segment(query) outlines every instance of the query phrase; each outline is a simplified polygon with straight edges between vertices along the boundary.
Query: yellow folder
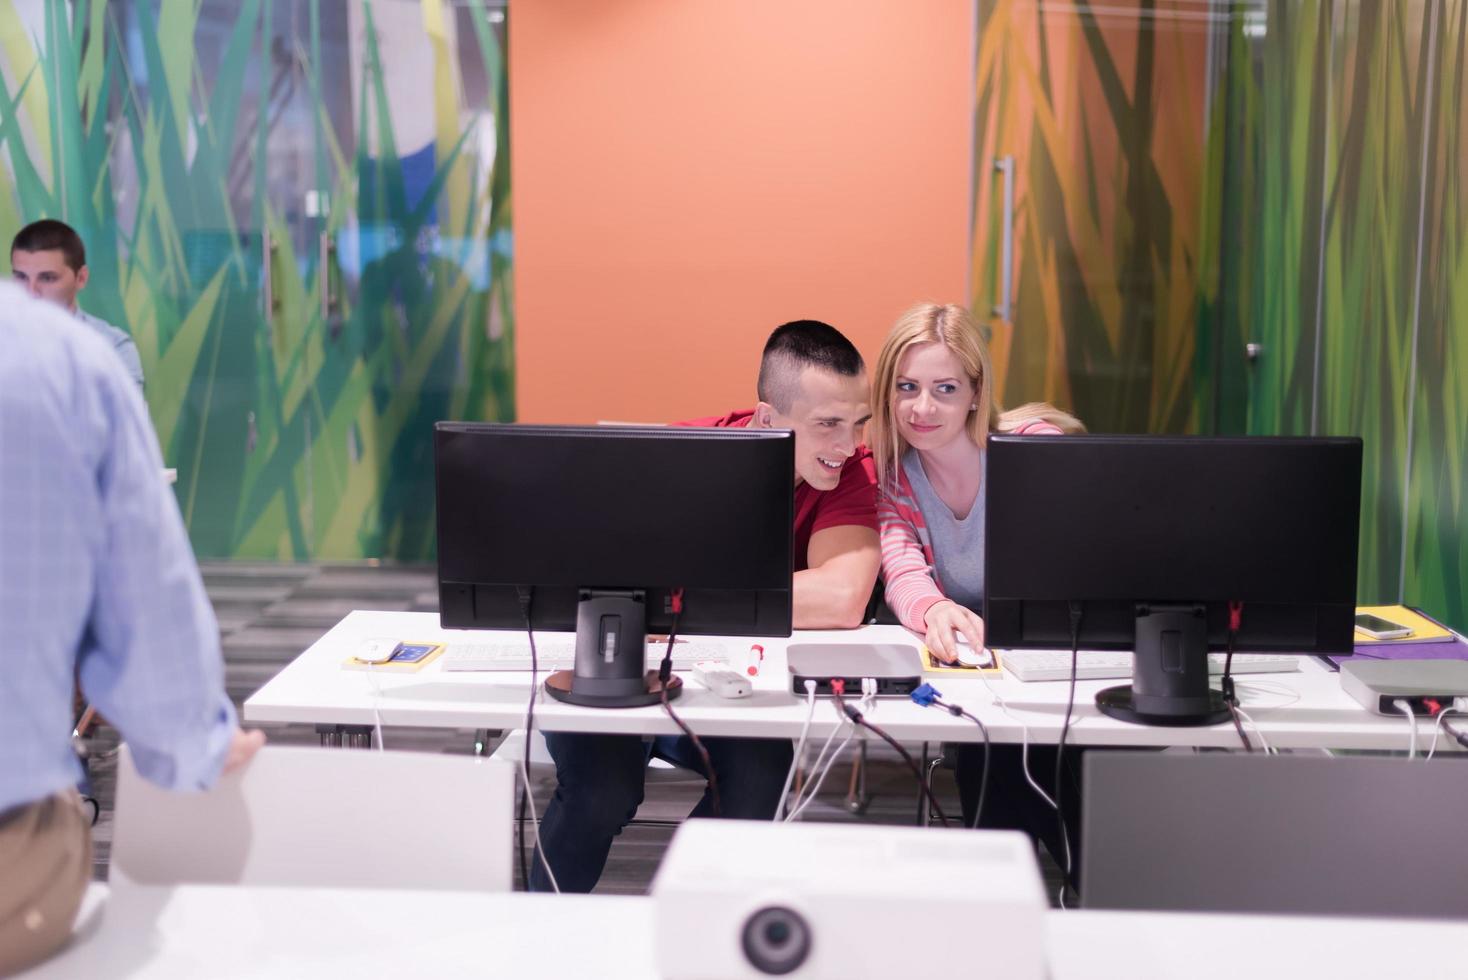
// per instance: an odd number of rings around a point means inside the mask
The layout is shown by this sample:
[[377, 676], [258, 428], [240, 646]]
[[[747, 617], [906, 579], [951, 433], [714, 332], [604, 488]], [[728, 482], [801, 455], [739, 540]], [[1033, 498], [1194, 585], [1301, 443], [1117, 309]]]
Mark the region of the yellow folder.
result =
[[1359, 629], [1355, 630], [1354, 639], [1357, 645], [1404, 643], [1448, 638], [1453, 635], [1450, 630], [1426, 616], [1403, 605], [1385, 605], [1381, 606], [1357, 606], [1357, 614], [1372, 614], [1413, 629], [1411, 635], [1394, 640], [1369, 637]]

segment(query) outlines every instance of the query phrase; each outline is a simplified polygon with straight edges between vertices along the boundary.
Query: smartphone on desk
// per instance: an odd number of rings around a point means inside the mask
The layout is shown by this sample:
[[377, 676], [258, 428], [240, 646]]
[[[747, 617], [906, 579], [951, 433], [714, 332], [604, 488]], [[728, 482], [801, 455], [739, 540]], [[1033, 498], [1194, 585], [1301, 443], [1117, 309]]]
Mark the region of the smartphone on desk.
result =
[[410, 643], [404, 642], [398, 644], [388, 662], [393, 663], [417, 663], [425, 659], [436, 651], [440, 645], [436, 643]]
[[1380, 640], [1405, 638], [1413, 634], [1413, 628], [1373, 614], [1362, 613], [1355, 616], [1355, 626], [1358, 631], [1369, 637]]

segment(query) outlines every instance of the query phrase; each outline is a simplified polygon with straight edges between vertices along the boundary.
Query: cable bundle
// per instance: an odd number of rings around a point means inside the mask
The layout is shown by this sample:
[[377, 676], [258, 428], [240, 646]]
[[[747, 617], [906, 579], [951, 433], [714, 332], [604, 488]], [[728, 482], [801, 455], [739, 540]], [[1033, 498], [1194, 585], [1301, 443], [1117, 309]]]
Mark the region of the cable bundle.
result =
[[922, 707], [935, 706], [947, 711], [951, 715], [964, 718], [976, 724], [982, 733], [984, 745], [984, 759], [977, 805], [971, 829], [975, 829], [980, 826], [986, 796], [990, 770], [991, 743], [988, 729], [981, 720], [958, 705], [944, 702], [939, 691], [930, 684], [924, 683], [911, 693], [910, 698]]

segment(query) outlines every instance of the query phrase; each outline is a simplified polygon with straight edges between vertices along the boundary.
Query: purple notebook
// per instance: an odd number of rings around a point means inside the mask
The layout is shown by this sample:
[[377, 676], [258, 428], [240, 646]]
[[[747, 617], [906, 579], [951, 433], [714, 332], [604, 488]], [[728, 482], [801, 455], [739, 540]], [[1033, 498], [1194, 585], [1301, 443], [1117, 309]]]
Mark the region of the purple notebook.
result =
[[1454, 635], [1425, 640], [1405, 640], [1386, 643], [1370, 643], [1356, 645], [1354, 656], [1330, 656], [1326, 658], [1336, 665], [1348, 659], [1405, 660], [1468, 659], [1468, 645], [1462, 642]]

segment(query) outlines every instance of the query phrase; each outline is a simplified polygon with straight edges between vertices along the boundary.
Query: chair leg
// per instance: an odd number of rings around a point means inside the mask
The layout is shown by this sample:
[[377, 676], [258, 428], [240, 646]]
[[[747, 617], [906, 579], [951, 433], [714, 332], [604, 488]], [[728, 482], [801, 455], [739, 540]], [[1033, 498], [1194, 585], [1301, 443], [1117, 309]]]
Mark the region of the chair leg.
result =
[[[932, 816], [923, 787], [919, 786], [917, 796], [916, 826], [930, 826]], [[928, 753], [928, 743], [926, 739], [922, 744], [919, 771], [924, 774], [925, 778], [930, 776]], [[927, 783], [930, 788], [931, 782], [929, 777]]]
[[316, 728], [322, 747], [328, 747], [373, 749], [373, 730], [372, 726], [317, 724]]
[[872, 800], [867, 791], [866, 775], [867, 743], [863, 738], [858, 743], [858, 754], [853, 764], [846, 801], [847, 811], [859, 815], [864, 814]]
[[477, 757], [492, 755], [505, 734], [503, 730], [474, 729], [472, 754]]
[[[926, 762], [924, 770], [925, 784], [930, 794], [934, 792], [934, 773], [943, 763], [943, 757], [941, 753], [931, 760]], [[925, 816], [924, 825], [931, 826], [936, 815], [924, 798], [923, 803]], [[924, 754], [926, 757], [926, 743], [924, 743]]]

